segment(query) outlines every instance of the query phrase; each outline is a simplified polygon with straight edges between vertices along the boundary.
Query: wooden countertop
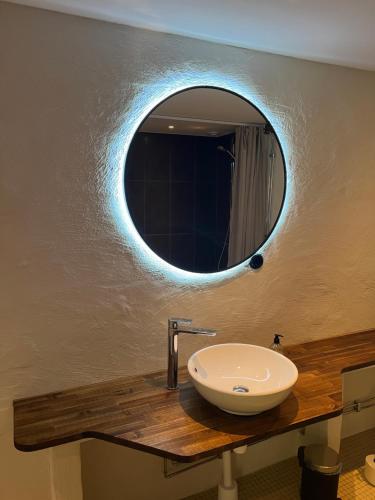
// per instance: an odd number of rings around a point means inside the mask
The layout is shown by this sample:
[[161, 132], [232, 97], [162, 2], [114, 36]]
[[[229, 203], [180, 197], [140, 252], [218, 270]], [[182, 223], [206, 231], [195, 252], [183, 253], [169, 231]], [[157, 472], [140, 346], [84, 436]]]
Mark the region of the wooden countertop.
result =
[[256, 416], [245, 417], [229, 415], [206, 402], [196, 391], [189, 381], [186, 367], [180, 370], [180, 391], [165, 390], [166, 371], [136, 377], [129, 377], [14, 401], [14, 440], [16, 448], [23, 451], [33, 451], [85, 438], [97, 438], [176, 460], [189, 462], [246, 444], [251, 444], [281, 433], [341, 414], [342, 410], [342, 372], [375, 364], [375, 330], [373, 330], [291, 346], [285, 352], [298, 366], [299, 378], [290, 395], [280, 406]]

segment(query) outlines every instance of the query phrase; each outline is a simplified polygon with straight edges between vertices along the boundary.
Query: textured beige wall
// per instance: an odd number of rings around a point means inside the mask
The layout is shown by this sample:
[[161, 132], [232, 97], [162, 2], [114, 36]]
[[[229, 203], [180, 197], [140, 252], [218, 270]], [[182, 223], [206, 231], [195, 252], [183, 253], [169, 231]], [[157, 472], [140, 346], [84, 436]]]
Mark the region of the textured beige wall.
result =
[[[0, 2], [0, 156], [1, 178], [0, 209], [1, 218], [0, 401], [5, 409], [13, 398], [165, 367], [166, 319], [174, 314], [193, 317], [198, 325], [219, 328], [218, 342], [239, 341], [268, 345], [274, 331], [281, 331], [291, 343], [375, 327], [375, 195], [375, 74], [255, 52], [6, 4]], [[259, 273], [244, 271], [233, 279], [209, 285], [178, 283], [146, 268], [112, 217], [107, 205], [116, 187], [112, 177], [116, 156], [116, 136], [126, 141], [123, 125], [132, 122], [131, 107], [141, 114], [143, 106], [167, 92], [172, 78], [193, 82], [231, 80], [233, 87], [244, 89], [274, 122], [285, 146], [294, 191], [282, 227], [264, 253], [266, 263]], [[183, 338], [180, 344], [182, 362], [196, 349], [211, 342], [203, 338]]]

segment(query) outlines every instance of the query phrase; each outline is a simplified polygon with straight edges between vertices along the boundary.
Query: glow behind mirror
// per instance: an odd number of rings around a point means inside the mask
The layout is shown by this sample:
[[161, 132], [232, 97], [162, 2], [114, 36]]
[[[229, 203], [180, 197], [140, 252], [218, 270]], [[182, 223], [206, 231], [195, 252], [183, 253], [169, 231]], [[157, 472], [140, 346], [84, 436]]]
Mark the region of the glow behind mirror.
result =
[[109, 146], [104, 183], [106, 196], [108, 213], [112, 220], [116, 231], [132, 252], [142, 266], [149, 271], [173, 282], [183, 284], [198, 285], [213, 283], [232, 278], [248, 270], [247, 261], [229, 269], [214, 273], [194, 273], [177, 268], [162, 259], [151, 250], [141, 237], [134, 225], [129, 213], [125, 198], [124, 173], [127, 152], [134, 135], [142, 122], [157, 105], [172, 95], [185, 89], [202, 86], [210, 86], [231, 91], [243, 97], [260, 109], [272, 125], [279, 139], [286, 163], [286, 192], [283, 206], [277, 222], [270, 236], [257, 252], [264, 255], [267, 263], [265, 253], [271, 242], [278, 233], [283, 224], [290, 205], [293, 191], [289, 165], [289, 150], [286, 138], [282, 135], [282, 128], [278, 117], [273, 115], [259, 98], [248, 86], [230, 76], [213, 72], [200, 72], [185, 71], [169, 73], [159, 80], [145, 84], [134, 97], [129, 109], [125, 111], [121, 120], [122, 124], [114, 135]]

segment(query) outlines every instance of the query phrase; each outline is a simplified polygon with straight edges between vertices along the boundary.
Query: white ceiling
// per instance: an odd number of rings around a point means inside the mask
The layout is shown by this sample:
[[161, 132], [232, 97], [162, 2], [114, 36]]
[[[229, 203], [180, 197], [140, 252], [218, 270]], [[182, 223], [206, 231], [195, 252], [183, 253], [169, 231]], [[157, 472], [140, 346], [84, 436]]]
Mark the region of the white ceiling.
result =
[[[229, 92], [208, 88], [196, 88], [184, 91], [169, 98], [158, 106], [143, 124], [141, 131], [148, 132], [219, 137], [234, 132], [237, 125], [254, 123], [261, 124], [265, 123], [264, 117], [251, 105], [243, 99]], [[173, 129], [168, 128], [173, 125]]]
[[375, 70], [375, 0], [183, 0], [183, 2], [176, 0], [9, 0], [13, 2], [89, 17], [165, 32], [186, 35], [191, 37], [307, 59], [365, 69]]

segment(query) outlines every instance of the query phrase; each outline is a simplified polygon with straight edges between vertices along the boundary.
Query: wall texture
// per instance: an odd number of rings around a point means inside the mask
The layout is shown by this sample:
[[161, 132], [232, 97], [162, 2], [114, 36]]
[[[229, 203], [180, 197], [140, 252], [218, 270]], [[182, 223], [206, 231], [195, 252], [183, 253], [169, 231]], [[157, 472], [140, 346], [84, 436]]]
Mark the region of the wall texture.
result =
[[[1, 220], [0, 379], [0, 403], [7, 413], [13, 398], [166, 367], [166, 321], [169, 316], [193, 317], [197, 325], [218, 328], [220, 342], [239, 341], [268, 345], [274, 331], [281, 331], [291, 343], [375, 327], [375, 199], [372, 192], [375, 184], [375, 74], [219, 45], [7, 4], [0, 3], [0, 160], [1, 174], [0, 213]], [[188, 80], [192, 81], [231, 81], [234, 87], [243, 89], [266, 113], [283, 139], [293, 192], [281, 227], [265, 251], [265, 264], [260, 272], [243, 271], [231, 280], [194, 286], [147, 270], [107, 205], [117, 186], [111, 187], [115, 162], [126, 136], [126, 124], [132, 123], [131, 108], [142, 115], [142, 101], [148, 106], [170, 89], [173, 81]], [[203, 338], [183, 338], [180, 344], [182, 362], [196, 349], [211, 342]]]

